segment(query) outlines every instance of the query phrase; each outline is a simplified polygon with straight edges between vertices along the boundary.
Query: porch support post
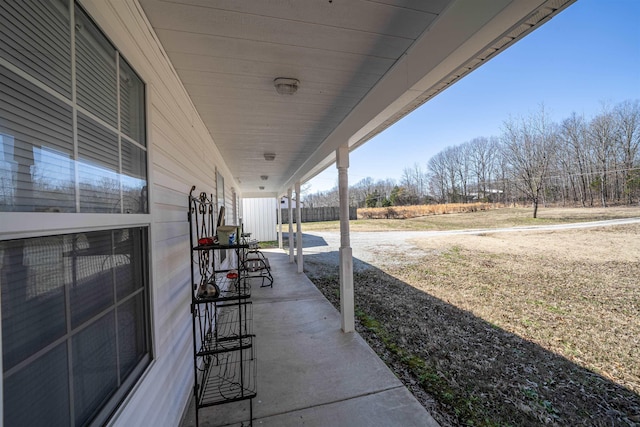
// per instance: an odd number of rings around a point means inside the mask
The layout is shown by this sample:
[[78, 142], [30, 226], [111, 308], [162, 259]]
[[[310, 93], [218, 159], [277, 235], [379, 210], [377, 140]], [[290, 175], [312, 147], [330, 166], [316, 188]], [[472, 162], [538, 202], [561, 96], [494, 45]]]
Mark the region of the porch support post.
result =
[[279, 249], [283, 249], [283, 238], [282, 234], [283, 230], [282, 223], [281, 200], [281, 199], [280, 195], [276, 199], [277, 216], [278, 236], [278, 247]]
[[290, 187], [287, 192], [288, 202], [288, 217], [289, 229], [288, 233], [289, 255], [289, 262], [292, 263], [294, 262], [294, 247], [293, 226], [293, 222], [292, 199], [292, 190]]
[[301, 214], [301, 184], [299, 180], [295, 185], [296, 197], [296, 222], [297, 224], [296, 231], [297, 265], [297, 272], [302, 274], [303, 270], [303, 247], [302, 243]]
[[338, 173], [339, 205], [340, 227], [339, 271], [340, 289], [341, 323], [343, 332], [347, 333], [355, 331], [354, 305], [353, 266], [352, 248], [350, 246], [349, 217], [348, 175], [349, 157], [348, 144], [337, 149], [336, 153]]

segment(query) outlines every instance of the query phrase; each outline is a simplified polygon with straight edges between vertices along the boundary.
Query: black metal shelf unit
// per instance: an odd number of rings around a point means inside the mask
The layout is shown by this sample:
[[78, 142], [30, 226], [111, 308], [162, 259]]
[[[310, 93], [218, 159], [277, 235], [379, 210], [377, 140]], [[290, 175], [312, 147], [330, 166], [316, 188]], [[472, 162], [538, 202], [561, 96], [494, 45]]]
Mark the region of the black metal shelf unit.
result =
[[[253, 419], [253, 399], [256, 395], [256, 357], [252, 324], [253, 316], [250, 282], [242, 271], [242, 264], [248, 244], [219, 245], [215, 239], [216, 225], [214, 221], [215, 205], [213, 198], [205, 193], [194, 196], [195, 185], [189, 195], [189, 207], [188, 218], [190, 226], [191, 260], [191, 310], [193, 323], [194, 389], [196, 425], [199, 425], [199, 412], [201, 408], [249, 399], [250, 426]], [[228, 264], [237, 268], [219, 269], [222, 250], [229, 255]]]

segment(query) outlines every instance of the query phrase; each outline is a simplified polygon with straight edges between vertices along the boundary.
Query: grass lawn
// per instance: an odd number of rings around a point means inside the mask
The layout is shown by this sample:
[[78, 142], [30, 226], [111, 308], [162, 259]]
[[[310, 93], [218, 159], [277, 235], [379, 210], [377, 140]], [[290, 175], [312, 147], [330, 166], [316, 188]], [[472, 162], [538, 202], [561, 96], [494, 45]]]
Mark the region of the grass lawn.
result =
[[[410, 241], [414, 247], [411, 257], [397, 252], [386, 254], [368, 270], [355, 274], [356, 306], [359, 332], [417, 396], [426, 393], [433, 403], [425, 405], [442, 425], [518, 426], [523, 425], [640, 425], [640, 224], [599, 228], [437, 237]], [[439, 230], [564, 223], [640, 216], [640, 208], [601, 209], [541, 209], [539, 220], [530, 219], [531, 209], [508, 209], [405, 220], [352, 221], [352, 230], [425, 229]], [[336, 276], [317, 274], [310, 276], [331, 302], [338, 304], [338, 284]], [[303, 224], [303, 230], [320, 229], [322, 224]]]
[[[408, 219], [362, 219], [350, 221], [350, 228], [352, 232], [364, 231], [449, 230], [508, 227], [517, 226], [544, 225], [593, 221], [622, 218], [640, 217], [640, 207], [613, 207], [609, 208], [540, 208], [536, 219], [532, 218], [532, 208], [503, 208], [479, 212], [432, 215]], [[302, 227], [303, 231], [339, 231], [339, 221], [303, 223]]]

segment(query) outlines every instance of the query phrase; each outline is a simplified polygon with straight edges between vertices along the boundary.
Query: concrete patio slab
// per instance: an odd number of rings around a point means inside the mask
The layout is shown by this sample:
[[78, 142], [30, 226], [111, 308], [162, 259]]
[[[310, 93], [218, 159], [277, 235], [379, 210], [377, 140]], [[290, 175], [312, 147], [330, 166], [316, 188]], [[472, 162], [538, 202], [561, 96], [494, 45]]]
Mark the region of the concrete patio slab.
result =
[[[274, 279], [273, 288], [254, 287], [252, 291], [254, 325], [257, 366], [257, 396], [253, 402], [253, 425], [281, 426], [438, 426], [434, 420], [357, 333], [344, 334], [341, 330], [339, 313], [324, 297], [304, 274], [297, 273], [295, 264], [288, 263], [288, 255], [278, 250], [264, 251], [270, 262]], [[201, 426], [221, 426], [247, 424], [249, 419], [249, 401], [244, 401], [201, 409], [199, 414]], [[182, 423], [183, 427], [195, 426], [195, 409], [192, 403]]]

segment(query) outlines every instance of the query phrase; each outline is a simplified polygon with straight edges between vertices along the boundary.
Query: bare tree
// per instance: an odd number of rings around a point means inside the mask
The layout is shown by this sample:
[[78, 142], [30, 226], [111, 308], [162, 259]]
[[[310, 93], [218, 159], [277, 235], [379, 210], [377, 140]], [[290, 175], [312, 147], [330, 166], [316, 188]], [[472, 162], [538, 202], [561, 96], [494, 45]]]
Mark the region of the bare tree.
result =
[[587, 199], [589, 199], [589, 205], [593, 205], [593, 196], [589, 181], [590, 165], [590, 160], [587, 129], [587, 125], [584, 120], [584, 118], [573, 113], [570, 117], [566, 119], [562, 122], [560, 134], [561, 140], [563, 144], [567, 149], [568, 155], [568, 163], [572, 166], [568, 168], [572, 180], [575, 184], [577, 194], [583, 207], [587, 205]]
[[618, 142], [618, 150], [620, 153], [624, 191], [628, 204], [633, 204], [633, 193], [631, 183], [635, 164], [640, 161], [639, 157], [640, 137], [640, 104], [638, 100], [632, 101], [627, 101], [618, 105], [614, 110], [617, 128]]
[[448, 201], [455, 203], [461, 201], [461, 193], [460, 184], [458, 180], [458, 167], [459, 163], [458, 159], [459, 151], [456, 146], [445, 148], [443, 153], [445, 165], [446, 165], [446, 173], [448, 177], [449, 186]]
[[[506, 121], [502, 137], [480, 137], [459, 145], [447, 147], [429, 159], [425, 170], [418, 163], [404, 169], [400, 185], [391, 179], [375, 181], [369, 177], [352, 186], [353, 203], [381, 206], [393, 200], [394, 204], [422, 203], [429, 194], [441, 203], [468, 201], [471, 192], [476, 192], [479, 198], [487, 198], [488, 193], [498, 192], [501, 201], [506, 202], [526, 199], [533, 202], [536, 217], [538, 203], [555, 202], [569, 202], [592, 206], [597, 194], [603, 206], [614, 201], [631, 203], [640, 198], [640, 100], [622, 102], [614, 108], [604, 108], [600, 114], [588, 121], [575, 113], [557, 125], [549, 121], [543, 110], [525, 119]], [[307, 196], [308, 200], [319, 206], [333, 206], [337, 204], [337, 187], [330, 191]]]
[[357, 207], [364, 207], [368, 196], [374, 192], [374, 180], [370, 177], [366, 177], [359, 181], [355, 184], [349, 188], [349, 194], [352, 201]]
[[487, 199], [487, 187], [494, 178], [494, 174], [496, 170], [496, 160], [499, 151], [498, 142], [496, 138], [479, 137], [474, 139], [470, 143], [470, 147], [469, 154], [471, 158], [471, 166], [472, 172], [475, 176], [478, 198], [483, 199]]
[[538, 114], [517, 122], [513, 120], [505, 122], [503, 140], [503, 153], [508, 163], [516, 187], [523, 192], [525, 196], [533, 202], [533, 218], [537, 218], [537, 213], [542, 191], [547, 177], [551, 157], [556, 144], [556, 135], [552, 132], [543, 108]]
[[424, 199], [426, 193], [427, 181], [427, 174], [417, 162], [411, 167], [407, 167], [403, 169], [403, 174], [401, 180], [401, 184], [405, 191], [405, 196], [409, 204], [420, 204]]
[[610, 109], [604, 107], [602, 113], [597, 116], [590, 122], [589, 131], [589, 138], [595, 158], [596, 171], [598, 175], [594, 181], [592, 181], [592, 186], [597, 187], [600, 193], [600, 198], [602, 207], [607, 207], [608, 193], [608, 177], [615, 146], [616, 130], [614, 116]]
[[448, 199], [448, 195], [450, 191], [449, 181], [448, 183], [447, 165], [444, 153], [442, 151], [431, 157], [427, 164], [429, 188], [432, 195], [441, 203], [446, 203]]

